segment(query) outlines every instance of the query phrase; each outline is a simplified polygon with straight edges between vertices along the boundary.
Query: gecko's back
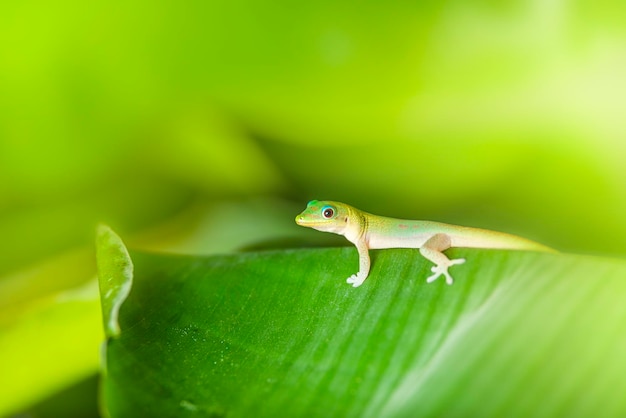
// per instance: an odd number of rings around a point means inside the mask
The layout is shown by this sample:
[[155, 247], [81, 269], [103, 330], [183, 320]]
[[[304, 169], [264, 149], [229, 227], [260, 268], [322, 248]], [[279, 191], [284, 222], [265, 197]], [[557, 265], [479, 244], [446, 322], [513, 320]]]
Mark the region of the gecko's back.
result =
[[510, 234], [477, 228], [459, 226], [430, 221], [404, 220], [366, 214], [368, 220], [367, 225], [367, 236], [368, 246], [373, 249], [382, 248], [419, 248], [431, 237], [436, 234], [447, 234], [450, 238], [452, 247], [506, 249], [540, 251], [555, 251], [548, 247], [530, 240]]

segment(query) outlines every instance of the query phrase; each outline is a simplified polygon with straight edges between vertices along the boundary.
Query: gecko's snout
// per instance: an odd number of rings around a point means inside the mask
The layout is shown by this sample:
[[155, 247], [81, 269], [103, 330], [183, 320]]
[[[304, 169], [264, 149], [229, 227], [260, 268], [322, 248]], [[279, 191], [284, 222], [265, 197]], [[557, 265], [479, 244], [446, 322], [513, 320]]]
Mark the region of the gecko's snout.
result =
[[301, 225], [302, 225], [303, 221], [304, 221], [304, 217], [301, 215], [297, 215], [299, 216], [296, 216], [295, 220], [296, 224]]

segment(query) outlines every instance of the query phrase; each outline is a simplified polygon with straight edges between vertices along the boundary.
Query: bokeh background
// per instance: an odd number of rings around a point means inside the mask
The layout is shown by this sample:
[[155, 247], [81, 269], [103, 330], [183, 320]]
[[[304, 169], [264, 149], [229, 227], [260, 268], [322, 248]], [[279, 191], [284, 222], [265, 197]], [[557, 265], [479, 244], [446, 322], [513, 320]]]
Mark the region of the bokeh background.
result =
[[0, 404], [0, 415], [29, 410], [30, 416], [95, 415], [98, 344], [101, 338], [92, 245], [96, 224], [109, 223], [132, 248], [202, 254], [320, 244], [326, 239], [298, 228], [292, 220], [311, 198], [343, 200], [367, 211], [399, 217], [429, 219], [503, 230], [536, 239], [563, 251], [624, 258], [626, 246], [626, 2], [561, 0], [397, 2], [208, 0], [196, 1], [1, 1], [0, 6], [0, 371], [0, 393], [8, 394]]

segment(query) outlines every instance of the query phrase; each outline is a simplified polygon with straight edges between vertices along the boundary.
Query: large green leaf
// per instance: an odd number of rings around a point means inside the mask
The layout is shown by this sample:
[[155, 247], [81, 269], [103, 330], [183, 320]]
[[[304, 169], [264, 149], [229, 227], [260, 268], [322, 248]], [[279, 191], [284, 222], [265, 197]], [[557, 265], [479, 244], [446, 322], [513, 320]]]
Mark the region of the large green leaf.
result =
[[455, 284], [449, 287], [445, 282], [425, 283], [431, 265], [413, 250], [373, 251], [373, 269], [369, 279], [356, 290], [344, 281], [356, 269], [357, 257], [354, 248], [266, 252], [210, 257], [172, 256], [131, 252], [135, 269], [133, 289], [120, 311], [120, 336], [107, 342], [107, 372], [103, 384], [105, 406], [112, 417], [140, 416], [605, 416], [626, 415], [626, 358], [622, 354], [626, 346], [626, 262], [569, 255], [482, 250], [453, 249], [450, 253], [468, 258], [466, 264], [454, 267]]

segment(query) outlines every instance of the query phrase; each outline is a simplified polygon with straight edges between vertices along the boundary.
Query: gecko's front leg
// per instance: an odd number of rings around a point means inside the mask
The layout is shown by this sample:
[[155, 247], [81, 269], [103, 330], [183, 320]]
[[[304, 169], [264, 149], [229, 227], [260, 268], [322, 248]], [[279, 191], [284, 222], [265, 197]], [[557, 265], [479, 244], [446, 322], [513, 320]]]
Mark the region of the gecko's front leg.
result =
[[365, 280], [368, 276], [370, 268], [370, 259], [367, 244], [363, 241], [355, 243], [359, 256], [359, 271], [348, 278], [346, 281], [354, 287], [360, 286]]

